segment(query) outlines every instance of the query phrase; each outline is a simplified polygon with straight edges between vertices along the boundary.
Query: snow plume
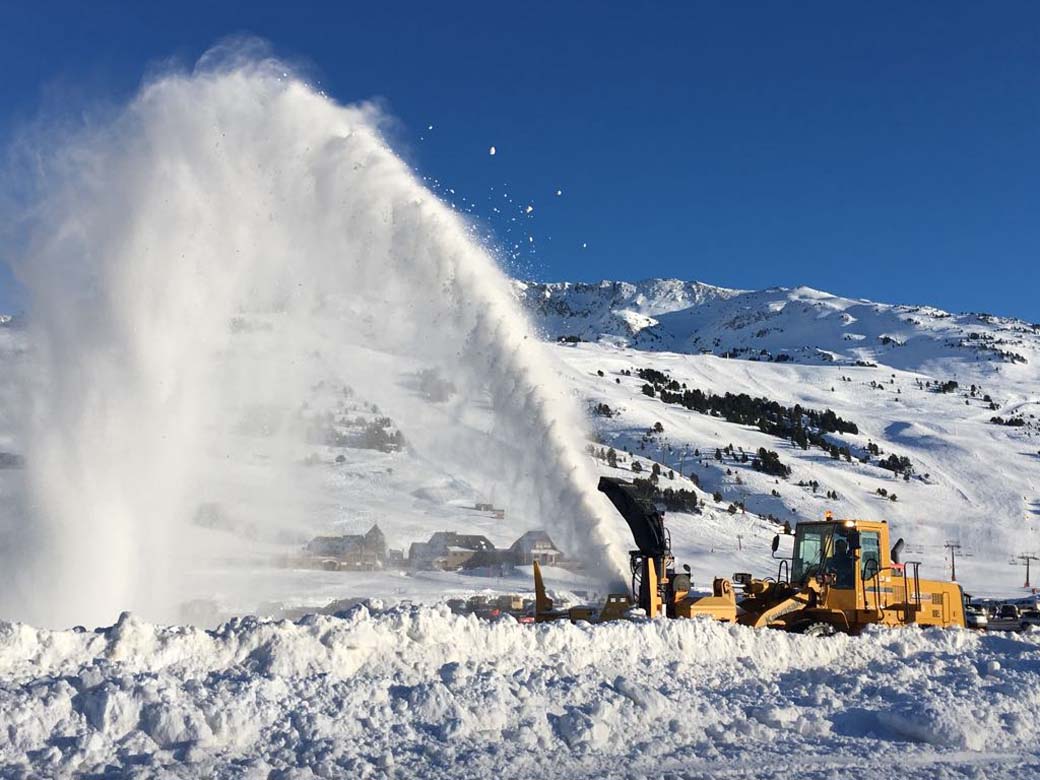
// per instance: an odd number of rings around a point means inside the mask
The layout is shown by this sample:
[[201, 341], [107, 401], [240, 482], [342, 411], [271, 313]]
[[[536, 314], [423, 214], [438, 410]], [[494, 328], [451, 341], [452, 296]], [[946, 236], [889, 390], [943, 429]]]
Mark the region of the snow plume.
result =
[[[53, 625], [110, 620], [127, 607], [157, 618], [176, 602], [197, 550], [189, 521], [202, 499], [218, 495], [224, 504], [249, 506], [249, 523], [288, 526], [305, 521], [307, 484], [293, 476], [304, 453], [298, 415], [316, 385], [330, 376], [360, 390], [391, 414], [420, 455], [435, 460], [508, 505], [511, 526], [548, 528], [563, 546], [612, 579], [623, 571], [617, 521], [600, 495], [582, 446], [582, 415], [518, 309], [503, 272], [469, 237], [468, 224], [421, 186], [380, 134], [384, 119], [372, 105], [340, 106], [312, 89], [278, 62], [227, 50], [206, 56], [192, 73], [169, 73], [149, 82], [126, 108], [102, 124], [34, 152], [36, 190], [2, 217], [18, 236], [16, 270], [30, 292], [32, 370], [26, 381], [26, 499], [3, 551], [2, 614]], [[256, 410], [273, 410], [264, 428], [262, 465], [245, 475], [243, 445], [229, 434]], [[409, 387], [407, 377], [430, 367], [449, 377], [459, 393], [436, 410]]]

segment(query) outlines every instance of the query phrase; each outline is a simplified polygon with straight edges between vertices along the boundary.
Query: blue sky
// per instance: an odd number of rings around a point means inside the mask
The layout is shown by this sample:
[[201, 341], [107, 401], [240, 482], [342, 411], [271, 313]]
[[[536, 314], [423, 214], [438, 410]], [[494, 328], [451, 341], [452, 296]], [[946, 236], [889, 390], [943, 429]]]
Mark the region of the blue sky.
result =
[[[15, 3], [0, 0], [0, 130], [4, 137], [42, 107], [126, 99], [154, 63], [173, 57], [188, 65], [227, 34], [250, 33], [268, 39], [277, 53], [298, 62], [325, 91], [344, 103], [379, 96], [398, 120], [393, 143], [420, 171], [474, 206], [502, 245], [524, 244], [508, 265], [518, 275], [547, 279], [679, 277], [744, 288], [804, 284], [848, 295], [1014, 315], [1040, 322], [1040, 6], [1034, 2], [707, 3], [643, 3], [639, 2], [415, 3]], [[531, 203], [536, 210], [515, 222], [491, 210], [505, 190], [517, 210]], [[0, 285], [0, 306], [12, 306], [10, 282]]]

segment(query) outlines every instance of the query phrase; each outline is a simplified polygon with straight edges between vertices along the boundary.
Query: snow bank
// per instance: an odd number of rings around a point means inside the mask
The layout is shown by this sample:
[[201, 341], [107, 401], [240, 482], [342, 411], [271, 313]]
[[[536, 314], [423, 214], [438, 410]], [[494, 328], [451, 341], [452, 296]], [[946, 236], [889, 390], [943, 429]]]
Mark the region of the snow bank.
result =
[[490, 624], [434, 607], [397, 607], [380, 613], [361, 607], [337, 617], [312, 616], [295, 623], [240, 618], [215, 631], [148, 625], [126, 614], [115, 626], [90, 633], [58, 632], [0, 623], [0, 776], [62, 775], [74, 772], [195, 777], [634, 777], [671, 771], [674, 777], [713, 777], [733, 772], [765, 777], [798, 771], [798, 777], [834, 776], [836, 751], [846, 767], [927, 766], [929, 777], [985, 765], [985, 776], [1036, 776], [1040, 702], [1040, 633], [1011, 638], [958, 631], [877, 631], [858, 638], [813, 639], [700, 621], [524, 626], [507, 619]]

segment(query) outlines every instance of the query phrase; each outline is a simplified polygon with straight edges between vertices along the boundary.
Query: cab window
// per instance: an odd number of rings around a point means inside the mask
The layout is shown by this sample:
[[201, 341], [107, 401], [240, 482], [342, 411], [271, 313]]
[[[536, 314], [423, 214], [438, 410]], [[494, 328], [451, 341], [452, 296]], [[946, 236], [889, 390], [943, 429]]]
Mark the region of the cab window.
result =
[[830, 528], [826, 526], [815, 526], [799, 525], [796, 530], [796, 535], [791, 578], [793, 583], [801, 583], [807, 576], [817, 574], [823, 561], [823, 554], [826, 541], [830, 533]]
[[825, 567], [826, 572], [834, 576], [833, 587], [840, 589], [850, 589], [855, 587], [855, 555], [851, 547], [846, 529], [842, 527], [837, 527], [834, 533], [833, 549]]
[[861, 577], [865, 580], [870, 579], [879, 573], [881, 564], [880, 551], [880, 534], [876, 531], [861, 531], [860, 536]]

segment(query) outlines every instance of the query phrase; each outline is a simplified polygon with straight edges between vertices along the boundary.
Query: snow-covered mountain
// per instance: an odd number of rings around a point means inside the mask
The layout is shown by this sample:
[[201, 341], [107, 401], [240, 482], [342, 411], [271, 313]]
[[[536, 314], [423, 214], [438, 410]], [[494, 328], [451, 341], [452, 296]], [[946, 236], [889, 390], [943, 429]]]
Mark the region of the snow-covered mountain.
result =
[[[305, 522], [286, 536], [255, 524], [257, 497], [217, 508], [211, 495], [198, 496], [209, 521], [187, 528], [205, 554], [183, 562], [196, 589], [188, 618], [206, 623], [231, 613], [291, 614], [350, 599], [372, 601], [341, 613], [292, 621], [236, 620], [216, 631], [148, 625], [129, 615], [100, 631], [51, 631], [0, 621], [0, 774], [60, 776], [140, 762], [144, 775], [438, 777], [613, 777], [615, 767], [680, 776], [832, 777], [838, 753], [870, 775], [903, 761], [928, 775], [1034, 778], [1040, 638], [937, 631], [878, 631], [827, 640], [697, 621], [528, 626], [451, 615], [446, 597], [530, 591], [530, 569], [493, 577], [454, 572], [324, 571], [280, 565], [312, 534], [361, 533], [377, 522], [391, 547], [402, 549], [440, 529], [479, 534], [504, 547], [525, 530], [507, 505], [505, 518], [475, 505], [495, 500], [417, 446], [427, 417], [447, 414], [467, 425], [493, 410], [452, 408], [450, 376], [430, 377], [415, 388], [428, 402], [420, 416], [389, 419], [382, 397], [330, 380], [316, 383], [305, 409], [228, 410], [230, 439], [219, 452], [198, 454], [239, 498], [270, 477], [270, 461], [285, 445], [271, 433], [286, 416], [301, 415], [312, 433], [297, 452], [291, 478], [303, 498]], [[1017, 320], [849, 300], [809, 290], [732, 291], [696, 283], [657, 281], [592, 285], [515, 285], [569, 388], [590, 411], [589, 457], [600, 474], [657, 481], [677, 559], [692, 566], [695, 586], [738, 570], [775, 576], [769, 545], [780, 524], [834, 514], [886, 519], [928, 577], [950, 577], [949, 545], [958, 544], [957, 579], [974, 595], [1028, 595], [1013, 556], [1040, 551], [1040, 387], [1037, 327]], [[14, 437], [21, 397], [0, 381], [0, 496], [16, 494], [21, 471]], [[284, 324], [273, 317], [230, 326], [234, 339], [264, 359], [264, 339]], [[32, 351], [16, 322], [0, 329], [0, 365], [11, 365]], [[578, 575], [548, 566], [547, 579], [558, 600], [587, 583]], [[813, 436], [803, 447], [779, 425], [790, 411]], [[637, 718], [665, 725], [648, 740], [630, 739]], [[329, 369], [319, 349], [294, 366], [308, 372]], [[774, 473], [762, 468], [762, 450], [775, 456]], [[733, 412], [763, 409], [762, 420]], [[373, 447], [370, 433], [395, 446]]]
[[616, 337], [626, 341], [634, 339], [641, 331], [659, 325], [656, 317], [700, 306], [712, 301], [737, 296], [740, 292], [697, 282], [654, 279], [635, 283], [620, 281], [604, 281], [597, 283], [541, 283], [514, 281], [515, 290], [531, 316], [550, 337], [577, 336], [586, 340], [594, 340], [604, 337]]
[[[669, 511], [676, 552], [692, 566], [699, 582], [739, 569], [769, 574], [768, 545], [779, 522], [819, 517], [828, 508], [839, 515], [888, 519], [935, 576], [949, 571], [948, 542], [961, 543], [960, 579], [975, 593], [1012, 593], [1022, 584], [1024, 572], [1007, 564], [1013, 556], [1040, 548], [1040, 327], [1017, 319], [847, 299], [804, 288], [742, 292], [695, 282], [653, 281], [585, 284], [515, 282], [516, 293], [539, 329], [572, 392], [590, 411], [593, 459], [599, 472], [629, 479], [648, 476], [657, 464], [665, 476], [660, 485], [696, 495], [696, 511]], [[191, 530], [215, 537], [203, 545], [221, 559], [247, 556], [248, 564], [291, 552], [301, 539], [316, 533], [361, 533], [378, 521], [391, 547], [403, 549], [441, 529], [480, 534], [505, 547], [531, 526], [508, 512], [505, 521], [471, 509], [476, 503], [500, 501], [494, 486], [479, 488], [416, 445], [385, 452], [357, 445], [364, 428], [393, 410], [373, 411], [382, 397], [343, 387], [333, 378], [321, 384], [306, 415], [333, 423], [296, 454], [300, 464], [293, 478], [305, 502], [303, 526], [258, 533], [249, 501], [225, 508], [226, 528]], [[210, 566], [196, 578], [200, 597], [217, 598], [221, 611], [322, 604], [349, 596], [391, 594], [438, 598], [489, 585], [463, 576], [419, 579], [387, 573], [348, 577], [284, 571], [265, 573], [258, 583], [237, 587], [255, 575]], [[743, 394], [791, 409], [830, 411], [852, 427], [818, 431], [820, 441], [805, 448], [755, 421], [727, 419], [725, 411], [698, 409], [660, 391], [672, 381], [675, 387], [718, 399]], [[246, 415], [232, 426], [237, 455], [233, 472], [222, 452], [213, 473], [227, 474], [229, 495], [263, 474], [280, 443], [256, 435], [255, 410], [228, 410], [229, 415]], [[0, 449], [16, 460], [20, 455], [11, 435], [19, 417], [18, 400], [8, 383], [1, 383]], [[431, 401], [421, 418], [392, 420], [408, 443], [420, 442], [429, 416], [459, 415], [450, 400]], [[11, 363], [26, 351], [25, 333], [17, 320], [0, 328], [0, 360]], [[281, 327], [275, 318], [258, 329], [232, 324], [234, 336], [261, 360], [265, 335]], [[760, 448], [773, 453], [790, 472], [785, 478], [754, 469], [753, 458]], [[0, 490], [11, 496], [18, 490], [19, 469], [0, 469]], [[325, 357], [316, 353], [296, 368], [323, 376]], [[262, 421], [300, 414], [299, 410], [263, 409]], [[523, 573], [496, 585], [506, 591], [527, 586]], [[615, 467], [602, 458], [610, 447], [616, 451]], [[232, 532], [249, 528], [248, 545]], [[893, 471], [891, 457], [908, 466]]]
[[[950, 573], [949, 544], [960, 543], [967, 559], [957, 562], [960, 576], [974, 592], [1005, 591], [1023, 577], [1007, 563], [1016, 555], [1040, 546], [1040, 324], [981, 313], [953, 314], [927, 306], [895, 305], [840, 297], [806, 287], [740, 291], [673, 279], [589, 284], [515, 282], [515, 291], [537, 327], [555, 346], [580, 396], [588, 402], [600, 440], [616, 449], [623, 460], [644, 461], [642, 476], [655, 462], [678, 478], [692, 477], [711, 497], [702, 515], [691, 518], [688, 533], [676, 533], [692, 559], [711, 559], [713, 550], [740, 546], [716, 539], [703, 545], [711, 509], [737, 504], [756, 516], [790, 520], [820, 516], [829, 508], [839, 515], [886, 518], [936, 574]], [[756, 419], [727, 419], [726, 394], [762, 399], [792, 409], [830, 411], [853, 424], [848, 431], [823, 432], [821, 446], [800, 447]], [[774, 452], [792, 471], [785, 479], [757, 471], [746, 462], [760, 447]], [[716, 398], [710, 410], [678, 397], [687, 390]], [[911, 464], [906, 472], [889, 470], [893, 457]], [[673, 524], [685, 524], [681, 513], [673, 513]], [[670, 396], [660, 391], [671, 382]]]
[[740, 357], [749, 360], [852, 365], [875, 363], [903, 369], [918, 369], [936, 359], [953, 358], [996, 365], [1035, 364], [1040, 350], [1040, 325], [982, 313], [953, 314], [928, 306], [894, 305], [841, 297], [807, 287], [743, 291], [723, 288], [697, 282], [655, 279], [635, 283], [608, 281], [596, 283], [515, 283], [516, 293], [536, 325], [551, 339], [574, 337], [587, 341], [602, 341], [647, 350]]

